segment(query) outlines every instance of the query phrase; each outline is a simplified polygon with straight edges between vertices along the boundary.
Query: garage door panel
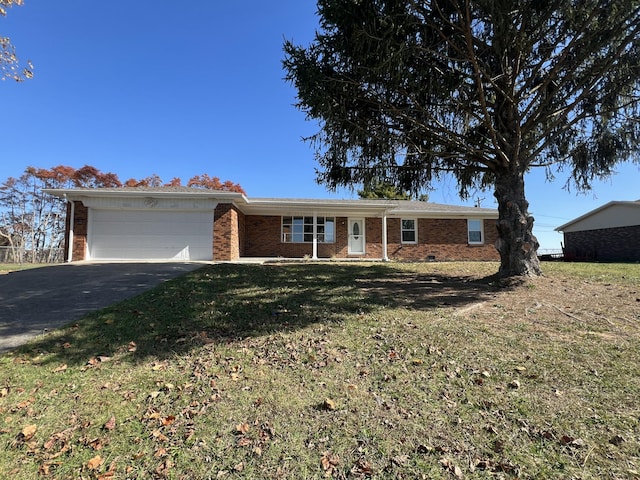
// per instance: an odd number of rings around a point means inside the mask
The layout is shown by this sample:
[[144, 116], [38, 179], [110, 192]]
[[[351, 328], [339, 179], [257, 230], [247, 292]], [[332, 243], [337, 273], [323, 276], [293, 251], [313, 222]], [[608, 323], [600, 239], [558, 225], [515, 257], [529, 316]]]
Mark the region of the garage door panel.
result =
[[112, 210], [92, 210], [90, 214], [90, 256], [94, 259], [122, 259], [183, 260], [212, 260], [212, 246], [213, 212], [122, 211]]

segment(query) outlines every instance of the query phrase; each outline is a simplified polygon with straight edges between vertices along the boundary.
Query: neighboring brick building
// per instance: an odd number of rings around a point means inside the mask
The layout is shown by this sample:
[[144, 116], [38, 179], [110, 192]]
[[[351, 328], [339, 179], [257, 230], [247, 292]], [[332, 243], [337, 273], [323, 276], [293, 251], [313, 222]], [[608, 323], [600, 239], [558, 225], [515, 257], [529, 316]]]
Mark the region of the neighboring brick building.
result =
[[564, 235], [564, 243], [563, 248], [565, 260], [576, 261], [608, 261], [635, 262], [640, 261], [640, 200], [636, 201], [612, 201], [573, 220], [556, 228], [557, 231], [562, 231]]
[[52, 193], [69, 201], [66, 238], [67, 260], [199, 260], [232, 261], [247, 257], [333, 259], [454, 260], [499, 260], [495, 247], [497, 210], [412, 201], [370, 200], [251, 199], [240, 193], [177, 187], [127, 188], [47, 190]]

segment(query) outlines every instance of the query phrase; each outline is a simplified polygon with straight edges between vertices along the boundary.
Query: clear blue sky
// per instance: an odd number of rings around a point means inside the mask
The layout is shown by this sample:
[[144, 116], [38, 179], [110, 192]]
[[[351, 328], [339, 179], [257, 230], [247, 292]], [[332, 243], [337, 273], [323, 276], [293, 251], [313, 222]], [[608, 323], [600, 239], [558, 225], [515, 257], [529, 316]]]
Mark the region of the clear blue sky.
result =
[[[117, 174], [121, 180], [146, 177], [156, 172], [165, 182], [176, 176], [185, 181], [195, 175], [204, 173], [241, 184], [250, 197], [353, 198], [357, 195], [347, 190], [330, 192], [315, 182], [315, 163], [312, 148], [300, 139], [317, 131], [294, 106], [296, 91], [284, 81], [281, 65], [283, 39], [306, 45], [312, 40], [317, 25], [315, 2], [309, 0], [245, 1], [194, 0], [187, 2], [140, 0], [121, 3], [80, 0], [25, 0], [25, 6], [11, 8], [5, 18], [0, 17], [0, 36], [10, 36], [22, 61], [32, 60], [36, 77], [20, 84], [8, 80], [0, 83], [0, 101], [3, 123], [0, 141], [0, 181], [20, 175], [27, 166], [47, 168], [62, 164], [78, 168], [86, 164]], [[544, 249], [560, 248], [561, 236], [552, 231], [557, 226], [611, 200], [640, 200], [639, 166], [626, 163], [613, 178], [595, 184], [593, 191], [583, 196], [561, 189], [566, 178], [559, 174], [555, 182], [546, 184], [543, 171], [530, 174], [527, 180], [527, 194], [536, 223], [534, 230]], [[474, 201], [462, 202], [457, 196], [453, 181], [437, 184], [437, 190], [430, 193], [430, 201], [471, 206]], [[491, 191], [483, 193], [482, 207], [496, 208]]]

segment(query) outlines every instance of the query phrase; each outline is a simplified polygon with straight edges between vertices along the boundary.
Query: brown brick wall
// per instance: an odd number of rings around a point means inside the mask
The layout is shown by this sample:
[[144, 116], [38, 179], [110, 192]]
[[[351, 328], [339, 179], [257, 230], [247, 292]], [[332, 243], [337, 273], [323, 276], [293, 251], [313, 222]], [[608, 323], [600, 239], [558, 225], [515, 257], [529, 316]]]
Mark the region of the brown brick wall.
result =
[[[433, 256], [435, 260], [499, 260], [499, 256], [494, 246], [497, 236], [494, 220], [484, 220], [485, 243], [481, 245], [467, 245], [467, 223], [465, 219], [418, 219], [418, 233], [419, 243], [415, 245], [403, 245], [400, 240], [400, 219], [387, 219], [388, 241], [388, 254], [391, 259], [402, 260], [426, 260]], [[244, 223], [244, 257], [268, 257], [301, 258], [305, 256], [312, 256], [312, 243], [281, 243], [281, 216], [246, 216]], [[366, 218], [365, 223], [366, 255], [348, 255], [348, 219], [344, 217], [336, 217], [336, 242], [329, 244], [318, 244], [318, 258], [355, 258], [378, 259], [382, 258], [382, 218]]]
[[[74, 220], [72, 252], [72, 261], [80, 261], [86, 259], [87, 249], [88, 211], [88, 208], [79, 201], [74, 201]], [[70, 232], [69, 229], [71, 218], [71, 205], [67, 204], [67, 214], [65, 240], [65, 260], [69, 261], [68, 254], [68, 244]]]
[[564, 255], [566, 260], [603, 261], [640, 261], [640, 225], [627, 227], [571, 232], [564, 232]]
[[213, 242], [213, 260], [224, 261], [236, 260], [241, 257], [240, 237], [244, 235], [244, 215], [240, 213], [234, 205], [230, 204], [218, 204], [214, 211]]
[[494, 220], [484, 220], [484, 230], [485, 240], [483, 245], [468, 245], [467, 240], [467, 219], [418, 219], [418, 244], [401, 244], [401, 228], [400, 219], [395, 218], [387, 220], [388, 242], [388, 254], [391, 259], [402, 260], [427, 260], [432, 259], [437, 261], [458, 260], [475, 260], [488, 261], [499, 260], [499, 255], [494, 245], [498, 235]]
[[[244, 248], [244, 256], [251, 257], [268, 257], [301, 258], [307, 256], [311, 257], [313, 252], [313, 247], [311, 243], [285, 243], [281, 242], [281, 216], [263, 216], [247, 215], [244, 220], [245, 227]], [[337, 243], [318, 243], [318, 258], [331, 258], [337, 256]]]

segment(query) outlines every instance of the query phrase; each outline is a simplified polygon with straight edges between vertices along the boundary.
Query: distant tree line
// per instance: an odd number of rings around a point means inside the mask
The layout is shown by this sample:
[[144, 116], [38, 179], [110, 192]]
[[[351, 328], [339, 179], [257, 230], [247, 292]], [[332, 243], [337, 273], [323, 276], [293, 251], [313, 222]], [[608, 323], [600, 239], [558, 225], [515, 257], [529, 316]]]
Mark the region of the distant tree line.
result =
[[[49, 188], [115, 188], [138, 187], [182, 187], [181, 179], [177, 177], [166, 183], [156, 174], [138, 180], [133, 178], [121, 182], [115, 173], [105, 173], [92, 166], [86, 165], [78, 169], [61, 165], [49, 169], [28, 167], [19, 178], [10, 177], [0, 184], [0, 248], [0, 262], [7, 261], [33, 263], [48, 263], [58, 261], [64, 242], [66, 204], [62, 199], [46, 194], [43, 190]], [[202, 174], [188, 179], [187, 187], [238, 192], [245, 193], [239, 184]]]

